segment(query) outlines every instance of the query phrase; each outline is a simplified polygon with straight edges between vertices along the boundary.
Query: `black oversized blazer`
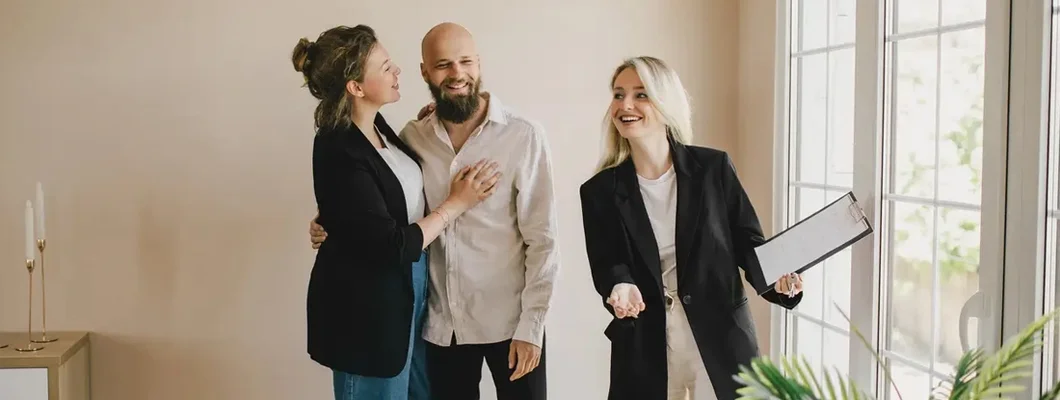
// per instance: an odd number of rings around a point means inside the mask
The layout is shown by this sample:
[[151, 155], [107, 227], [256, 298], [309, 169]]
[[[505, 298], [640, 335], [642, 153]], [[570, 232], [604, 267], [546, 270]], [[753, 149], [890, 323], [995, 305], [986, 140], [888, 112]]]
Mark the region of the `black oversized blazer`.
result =
[[[323, 131], [315, 137], [313, 153], [314, 190], [319, 209], [318, 222], [329, 234], [319, 248], [309, 281], [307, 299], [307, 344], [310, 357], [326, 367], [354, 374], [381, 377], [394, 377], [404, 368], [410, 337], [414, 297], [411, 279], [411, 265], [420, 258], [423, 246], [423, 234], [418, 224], [409, 224], [405, 197], [399, 180], [365, 136], [354, 124], [348, 128]], [[390, 141], [418, 161], [416, 154], [399, 139], [381, 115], [377, 114], [374, 124]]]
[[[682, 302], [701, 356], [719, 400], [735, 399], [738, 385], [733, 378], [739, 367], [759, 355], [755, 330], [741, 278], [741, 268], [747, 281], [756, 289], [768, 287], [753, 249], [765, 241], [759, 221], [726, 153], [718, 150], [682, 144], [669, 140], [677, 179], [676, 250], [678, 285], [677, 301]], [[619, 165], [599, 172], [580, 187], [585, 239], [593, 283], [613, 319], [603, 332], [612, 343], [609, 399], [663, 400], [667, 398], [666, 319], [658, 248], [639, 188], [633, 163], [628, 159]], [[635, 283], [645, 297], [646, 309], [636, 318], [617, 319], [606, 301], [616, 283]], [[790, 309], [800, 303], [802, 294], [792, 298], [770, 290], [763, 295], [766, 300]]]

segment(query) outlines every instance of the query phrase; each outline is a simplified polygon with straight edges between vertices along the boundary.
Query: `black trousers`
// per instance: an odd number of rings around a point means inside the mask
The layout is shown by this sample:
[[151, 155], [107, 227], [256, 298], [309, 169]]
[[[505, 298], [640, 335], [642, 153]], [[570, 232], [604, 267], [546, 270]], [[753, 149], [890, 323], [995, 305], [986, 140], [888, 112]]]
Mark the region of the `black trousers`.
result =
[[479, 388], [483, 361], [487, 364], [496, 387], [498, 400], [546, 400], [546, 377], [545, 346], [543, 340], [539, 365], [534, 370], [513, 382], [510, 378], [515, 369], [508, 369], [508, 362], [511, 340], [496, 343], [455, 345], [455, 335], [450, 346], [440, 346], [427, 342], [427, 366], [431, 389], [431, 397], [435, 400], [476, 400], [480, 398]]

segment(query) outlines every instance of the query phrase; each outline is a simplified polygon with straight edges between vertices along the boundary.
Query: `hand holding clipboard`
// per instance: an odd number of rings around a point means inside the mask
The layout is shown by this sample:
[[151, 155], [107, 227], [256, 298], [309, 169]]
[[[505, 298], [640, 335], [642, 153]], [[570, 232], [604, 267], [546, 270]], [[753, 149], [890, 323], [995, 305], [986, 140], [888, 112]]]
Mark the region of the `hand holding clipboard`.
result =
[[867, 236], [873, 232], [865, 213], [851, 191], [813, 214], [774, 236], [755, 249], [766, 282], [772, 285], [784, 276], [793, 273], [802, 273]]

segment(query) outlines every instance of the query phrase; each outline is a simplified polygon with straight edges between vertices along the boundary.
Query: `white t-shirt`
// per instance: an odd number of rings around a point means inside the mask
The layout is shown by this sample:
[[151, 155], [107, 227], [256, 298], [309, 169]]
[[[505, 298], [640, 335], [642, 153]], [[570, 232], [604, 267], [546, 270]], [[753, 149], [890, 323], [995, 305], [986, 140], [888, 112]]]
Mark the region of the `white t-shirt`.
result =
[[417, 163], [408, 155], [387, 139], [384, 135], [380, 135], [384, 144], [384, 148], [377, 148], [377, 150], [391, 170], [397, 177], [402, 187], [406, 201], [408, 220], [409, 225], [414, 223], [423, 217], [424, 213], [425, 201], [422, 172]]
[[677, 288], [676, 259], [676, 225], [677, 191], [675, 169], [671, 167], [657, 179], [651, 180], [637, 175], [642, 196], [654, 235], [659, 248], [660, 264], [664, 288], [669, 292], [676, 292]]
[[[667, 292], [676, 297], [677, 288], [676, 257], [676, 224], [677, 188], [675, 171], [672, 167], [656, 180], [646, 179], [638, 175], [640, 189], [648, 216], [659, 248], [660, 263], [664, 287]], [[678, 301], [675, 305], [674, 314], [667, 318], [668, 372], [668, 379], [670, 395], [684, 397], [683, 390], [692, 389], [695, 399], [716, 399], [712, 383], [702, 360], [682, 305]]]

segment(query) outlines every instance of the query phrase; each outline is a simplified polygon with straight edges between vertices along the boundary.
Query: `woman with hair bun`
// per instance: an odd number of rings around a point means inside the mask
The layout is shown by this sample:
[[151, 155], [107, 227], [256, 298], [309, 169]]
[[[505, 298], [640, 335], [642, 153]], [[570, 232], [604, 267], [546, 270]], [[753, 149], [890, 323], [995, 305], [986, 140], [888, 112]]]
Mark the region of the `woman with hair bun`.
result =
[[483, 161], [463, 169], [453, 177], [449, 198], [429, 213], [424, 198], [419, 156], [397, 136], [378, 110], [400, 99], [398, 80], [401, 71], [370, 27], [360, 25], [353, 27], [339, 26], [323, 32], [315, 42], [302, 38], [293, 49], [292, 60], [295, 70], [302, 73], [310, 93], [319, 101], [314, 114], [315, 130], [312, 164], [314, 191], [319, 211], [317, 221], [329, 234], [320, 246], [310, 276], [307, 297], [308, 353], [312, 359], [333, 371], [335, 400], [376, 399], [424, 399], [428, 397], [423, 341], [421, 337], [427, 294], [427, 247], [450, 221], [492, 194], [498, 178], [495, 165]]

